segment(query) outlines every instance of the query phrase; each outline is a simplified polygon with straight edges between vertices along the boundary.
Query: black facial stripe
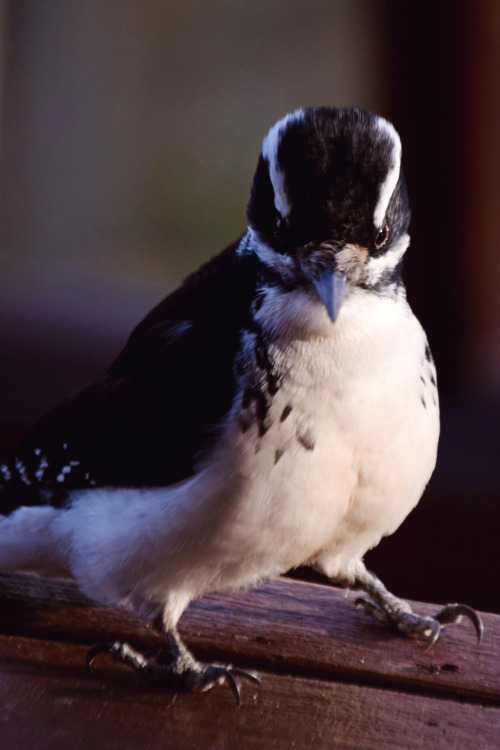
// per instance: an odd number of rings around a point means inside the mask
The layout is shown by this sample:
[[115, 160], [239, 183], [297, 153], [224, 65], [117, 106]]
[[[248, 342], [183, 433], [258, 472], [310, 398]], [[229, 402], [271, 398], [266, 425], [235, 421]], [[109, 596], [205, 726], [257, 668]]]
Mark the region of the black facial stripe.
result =
[[402, 274], [402, 260], [395, 267], [384, 272], [374, 284], [369, 284], [363, 283], [357, 285], [361, 288], [372, 291], [382, 296], [397, 296], [399, 288], [403, 287]]
[[[277, 288], [284, 292], [290, 292], [296, 285], [290, 280], [284, 277], [274, 268], [262, 262], [259, 271], [258, 286], [265, 290], [267, 288]], [[293, 276], [295, 276], [295, 270], [294, 268]]]
[[268, 414], [274, 397], [281, 387], [283, 375], [276, 370], [269, 354], [267, 338], [260, 323], [255, 317], [255, 313], [261, 308], [265, 293], [265, 288], [257, 291], [251, 307], [250, 318], [246, 327], [242, 332], [242, 341], [246, 333], [253, 336], [253, 346], [251, 352], [245, 352], [244, 347], [237, 355], [234, 366], [235, 375], [243, 382], [244, 388], [241, 400], [242, 415], [238, 419], [239, 427], [244, 433], [256, 424], [259, 437], [263, 437], [269, 429]]

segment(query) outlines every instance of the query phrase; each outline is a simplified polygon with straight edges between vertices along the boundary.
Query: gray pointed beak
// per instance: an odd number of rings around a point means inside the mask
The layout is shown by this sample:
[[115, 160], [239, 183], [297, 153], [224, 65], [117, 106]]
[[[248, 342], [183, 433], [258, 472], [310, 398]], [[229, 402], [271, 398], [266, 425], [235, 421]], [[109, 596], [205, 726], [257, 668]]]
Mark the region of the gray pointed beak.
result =
[[329, 269], [322, 272], [320, 276], [312, 280], [314, 286], [332, 321], [336, 320], [344, 297], [346, 285], [345, 275], [333, 270]]

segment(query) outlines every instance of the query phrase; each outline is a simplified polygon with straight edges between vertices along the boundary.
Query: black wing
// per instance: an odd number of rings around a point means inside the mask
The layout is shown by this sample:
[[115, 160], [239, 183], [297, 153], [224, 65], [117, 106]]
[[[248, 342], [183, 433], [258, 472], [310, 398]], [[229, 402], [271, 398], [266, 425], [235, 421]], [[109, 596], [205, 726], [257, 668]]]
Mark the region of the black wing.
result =
[[133, 332], [127, 344], [104, 378], [48, 414], [21, 445], [9, 466], [3, 468], [5, 488], [0, 500], [0, 512], [6, 513], [21, 504], [39, 504], [41, 494], [54, 504], [63, 502], [69, 488], [103, 485], [130, 486], [167, 485], [188, 477], [193, 471], [195, 459], [209, 446], [217, 425], [231, 406], [235, 385], [233, 366], [241, 329], [248, 321], [250, 305], [256, 288], [258, 262], [254, 255], [237, 256], [237, 241], [205, 265], [148, 314]]

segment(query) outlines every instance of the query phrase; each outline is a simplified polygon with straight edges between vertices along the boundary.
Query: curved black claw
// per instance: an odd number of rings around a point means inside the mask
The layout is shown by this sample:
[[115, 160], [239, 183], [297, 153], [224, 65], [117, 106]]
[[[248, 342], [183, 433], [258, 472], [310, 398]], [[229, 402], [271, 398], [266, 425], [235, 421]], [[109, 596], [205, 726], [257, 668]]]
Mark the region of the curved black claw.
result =
[[260, 678], [256, 672], [233, 667], [231, 665], [230, 671], [235, 675], [246, 678], [258, 684], [262, 684]]
[[86, 663], [88, 668], [93, 672], [93, 663], [96, 656], [102, 653], [112, 653], [113, 649], [114, 643], [97, 643], [92, 646], [88, 651], [86, 655]]
[[241, 705], [240, 686], [232, 672], [230, 667], [219, 666], [210, 664], [200, 676], [201, 679], [199, 684], [198, 689], [202, 691], [210, 690], [216, 684], [221, 684], [226, 683], [236, 699], [238, 707]]
[[475, 629], [477, 635], [478, 643], [480, 643], [484, 632], [484, 626], [481, 618], [477, 612], [472, 608], [466, 605], [454, 603], [445, 605], [433, 618], [442, 625], [459, 622], [462, 616], [467, 617], [472, 623]]
[[202, 691], [209, 690], [217, 684], [227, 684], [236, 699], [238, 708], [241, 704], [240, 686], [236, 678], [237, 677], [247, 678], [259, 684], [260, 684], [260, 679], [256, 673], [232, 667], [231, 665], [224, 666], [222, 665], [208, 665], [205, 669], [199, 676], [199, 680], [195, 680], [195, 689]]
[[441, 631], [441, 626], [439, 622], [434, 616], [430, 618], [426, 618], [426, 631], [429, 631], [428, 641], [425, 650], [426, 651], [432, 647], [437, 641], [440, 635]]

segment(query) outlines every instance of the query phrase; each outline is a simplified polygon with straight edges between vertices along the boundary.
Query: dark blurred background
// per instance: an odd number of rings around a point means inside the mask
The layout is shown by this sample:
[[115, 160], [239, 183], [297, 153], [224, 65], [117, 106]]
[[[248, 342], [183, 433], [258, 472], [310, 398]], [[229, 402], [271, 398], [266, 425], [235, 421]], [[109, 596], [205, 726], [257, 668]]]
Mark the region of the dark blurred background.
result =
[[413, 213], [412, 242], [404, 270], [410, 302], [427, 330], [438, 368], [442, 405], [442, 434], [438, 468], [423, 500], [399, 531], [367, 556], [367, 562], [397, 594], [439, 602], [461, 600], [480, 608], [500, 612], [498, 546], [500, 505], [500, 4], [495, 0], [273, 0], [269, 2], [222, 0], [0, 0], [0, 132], [1, 142], [0, 227], [0, 457], [7, 457], [30, 425], [51, 406], [102, 373], [121, 348], [131, 328], [188, 273], [239, 235], [245, 226], [245, 207], [261, 141], [271, 124], [287, 112], [304, 105], [356, 105], [374, 110], [392, 120], [402, 136], [404, 166]]

